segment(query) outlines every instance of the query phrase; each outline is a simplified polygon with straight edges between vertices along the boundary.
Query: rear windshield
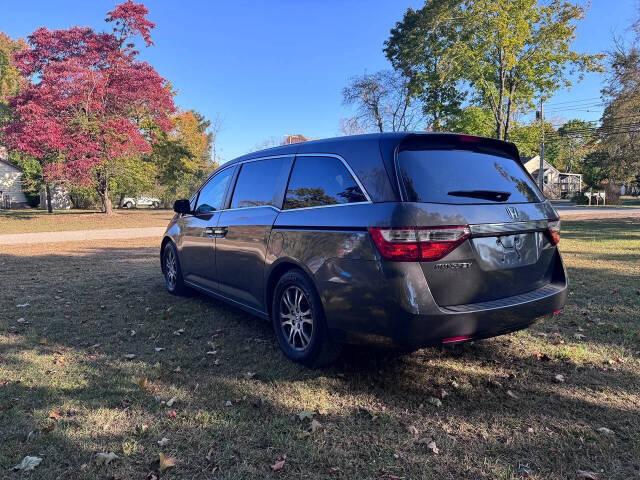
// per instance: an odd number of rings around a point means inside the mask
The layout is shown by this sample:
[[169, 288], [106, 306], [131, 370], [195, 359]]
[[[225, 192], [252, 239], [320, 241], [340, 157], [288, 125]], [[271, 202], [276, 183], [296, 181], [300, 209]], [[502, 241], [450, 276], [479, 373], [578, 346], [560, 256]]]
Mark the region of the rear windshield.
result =
[[535, 186], [521, 165], [515, 159], [471, 151], [459, 150], [407, 150], [399, 152], [397, 158], [399, 173], [403, 182], [408, 201], [420, 202], [460, 204], [495, 203], [532, 203], [541, 201]]

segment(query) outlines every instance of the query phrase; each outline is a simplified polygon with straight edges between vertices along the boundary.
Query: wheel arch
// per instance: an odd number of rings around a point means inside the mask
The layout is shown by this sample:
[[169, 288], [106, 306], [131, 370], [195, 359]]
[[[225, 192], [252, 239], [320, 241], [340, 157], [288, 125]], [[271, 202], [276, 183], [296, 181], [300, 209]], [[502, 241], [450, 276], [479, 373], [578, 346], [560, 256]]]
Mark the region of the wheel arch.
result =
[[272, 264], [268, 274], [265, 286], [265, 301], [266, 309], [269, 317], [271, 319], [273, 298], [274, 291], [279, 279], [288, 271], [296, 269], [302, 271], [303, 273], [309, 280], [316, 293], [322, 302], [322, 297], [319, 292], [313, 275], [306, 265], [292, 258], [282, 258]]

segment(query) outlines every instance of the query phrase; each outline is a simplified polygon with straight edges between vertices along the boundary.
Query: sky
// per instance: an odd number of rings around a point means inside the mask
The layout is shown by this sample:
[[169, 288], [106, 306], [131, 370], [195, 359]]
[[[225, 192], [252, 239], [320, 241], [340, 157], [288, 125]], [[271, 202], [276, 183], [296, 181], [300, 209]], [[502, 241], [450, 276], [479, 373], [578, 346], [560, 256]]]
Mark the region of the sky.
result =
[[[141, 58], [148, 62], [178, 90], [176, 102], [180, 108], [197, 110], [209, 118], [221, 117], [223, 127], [218, 137], [217, 149], [226, 161], [240, 155], [270, 139], [283, 139], [284, 135], [300, 133], [308, 137], [321, 138], [339, 135], [339, 119], [351, 116], [353, 111], [342, 103], [342, 88], [355, 76], [391, 68], [381, 49], [391, 29], [409, 7], [418, 8], [425, 2], [417, 0], [211, 0], [174, 1], [147, 0], [145, 4], [156, 27], [152, 34], [154, 46], [142, 49]], [[0, 0], [0, 29], [12, 37], [25, 37], [42, 25], [52, 29], [80, 25], [106, 31], [111, 28], [104, 20], [106, 13], [116, 5], [115, 0], [30, 0], [26, 1]], [[640, 0], [592, 0], [585, 19], [579, 25], [574, 47], [578, 52], [597, 53], [611, 48], [613, 35], [629, 37], [628, 28], [637, 10]], [[598, 120], [603, 107], [590, 105], [597, 102], [604, 77], [598, 74], [588, 74], [582, 82], [567, 90], [560, 91], [547, 103], [545, 116], [555, 122], [571, 118]], [[566, 103], [585, 99], [584, 104]]]

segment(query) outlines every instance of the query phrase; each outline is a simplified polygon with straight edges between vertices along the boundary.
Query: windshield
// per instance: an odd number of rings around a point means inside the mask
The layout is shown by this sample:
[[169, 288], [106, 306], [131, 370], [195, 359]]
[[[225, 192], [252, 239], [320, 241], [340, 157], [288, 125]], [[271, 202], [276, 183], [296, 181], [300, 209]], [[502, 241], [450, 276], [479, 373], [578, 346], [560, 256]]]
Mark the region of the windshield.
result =
[[407, 150], [398, 152], [397, 160], [399, 173], [404, 186], [408, 201], [419, 202], [461, 204], [494, 203], [532, 203], [541, 201], [536, 188], [528, 174], [518, 162], [511, 158], [464, 150]]

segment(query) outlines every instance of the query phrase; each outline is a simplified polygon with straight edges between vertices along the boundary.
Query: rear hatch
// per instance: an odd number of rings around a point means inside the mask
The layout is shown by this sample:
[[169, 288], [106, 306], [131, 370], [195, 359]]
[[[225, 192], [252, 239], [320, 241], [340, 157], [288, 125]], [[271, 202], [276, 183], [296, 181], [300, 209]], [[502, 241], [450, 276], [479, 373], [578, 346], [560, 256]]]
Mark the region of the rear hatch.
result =
[[448, 306], [484, 302], [522, 294], [542, 287], [554, 281], [561, 266], [556, 246], [557, 238], [548, 228], [559, 230], [557, 215], [521, 164], [516, 149], [512, 144], [473, 137], [454, 135], [443, 135], [440, 141], [426, 143], [421, 136], [411, 137], [399, 147], [396, 157], [396, 166], [400, 187], [418, 233], [418, 238], [437, 240], [442, 236], [441, 231], [432, 227], [455, 226], [469, 227], [459, 231], [463, 237], [442, 258], [422, 256], [420, 263], [435, 301], [442, 306]]

